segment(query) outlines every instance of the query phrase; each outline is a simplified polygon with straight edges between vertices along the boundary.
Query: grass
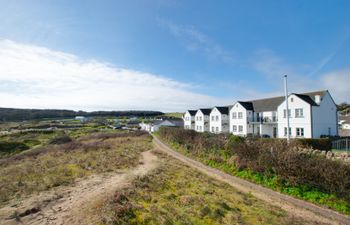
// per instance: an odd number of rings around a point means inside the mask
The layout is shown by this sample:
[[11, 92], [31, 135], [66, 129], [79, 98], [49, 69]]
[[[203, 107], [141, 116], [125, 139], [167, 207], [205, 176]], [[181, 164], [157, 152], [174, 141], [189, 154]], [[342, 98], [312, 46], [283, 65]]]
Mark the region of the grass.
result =
[[157, 153], [159, 158], [163, 161], [160, 167], [147, 176], [136, 179], [130, 187], [118, 192], [106, 202], [100, 212], [101, 218], [101, 224], [307, 224], [307, 222], [300, 219], [291, 217], [284, 211], [277, 207], [269, 205], [264, 202], [257, 199], [250, 194], [245, 194], [240, 192], [226, 184], [211, 178], [179, 162], [160, 153]]
[[[268, 176], [263, 174], [250, 171], [246, 169], [236, 169], [235, 163], [234, 156], [230, 157], [224, 154], [224, 151], [219, 151], [221, 150], [214, 151], [210, 154], [204, 152], [200, 154], [194, 154], [193, 151], [189, 151], [182, 146], [177, 143], [169, 143], [172, 148], [177, 151], [189, 157], [199, 161], [207, 165], [225, 172], [232, 175], [245, 179], [285, 194], [317, 204], [325, 206], [344, 214], [350, 215], [350, 203], [348, 200], [338, 197], [333, 194], [326, 193], [321, 191], [317, 189], [306, 186], [294, 186], [284, 182], [280, 182], [278, 176], [274, 175]], [[156, 134], [158, 137], [160, 136]]]
[[342, 150], [332, 149], [332, 152], [337, 153], [350, 153], [350, 150]]
[[128, 133], [122, 132], [110, 134], [96, 134], [75, 140], [66, 144], [56, 145], [50, 145], [31, 151], [4, 159], [0, 165], [0, 205], [5, 204], [12, 199], [20, 199], [25, 196], [43, 191], [58, 186], [71, 184], [75, 179], [88, 176], [95, 173], [101, 173], [117, 171], [121, 169], [134, 167], [138, 165], [140, 152], [151, 149], [152, 147], [151, 138], [148, 134], [139, 132], [132, 132]]

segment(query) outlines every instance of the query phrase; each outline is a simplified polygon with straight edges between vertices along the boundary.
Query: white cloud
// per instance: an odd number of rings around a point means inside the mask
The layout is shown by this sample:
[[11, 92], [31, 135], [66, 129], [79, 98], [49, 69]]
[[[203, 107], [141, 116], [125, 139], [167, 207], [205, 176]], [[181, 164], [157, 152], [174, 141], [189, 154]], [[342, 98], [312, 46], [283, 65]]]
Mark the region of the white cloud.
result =
[[322, 86], [325, 87], [330, 90], [334, 98], [337, 103], [346, 102], [350, 103], [350, 69], [346, 69], [346, 70], [335, 71], [333, 72], [327, 73], [321, 76], [320, 81]]
[[180, 39], [184, 44], [187, 50], [194, 52], [199, 52], [205, 54], [208, 58], [217, 59], [225, 63], [230, 64], [235, 64], [236, 60], [232, 52], [225, 50], [221, 45], [217, 43], [208, 36], [198, 30], [192, 26], [184, 26], [178, 25], [172, 22], [162, 19], [158, 19], [159, 24], [167, 29], [171, 34]]
[[350, 69], [340, 70], [318, 75], [319, 76], [311, 76], [309, 70], [313, 73], [317, 72], [327, 63], [332, 59], [333, 55], [331, 55], [322, 61], [320, 65], [316, 65], [316, 68], [308, 66], [294, 65], [289, 64], [273, 52], [265, 49], [257, 51], [255, 60], [252, 64], [255, 69], [262, 74], [277, 91], [283, 93], [283, 75], [288, 74], [289, 92], [298, 93], [319, 90], [329, 90], [337, 104], [344, 101], [350, 102]]
[[74, 55], [52, 50], [46, 48], [13, 42], [8, 40], [0, 40], [0, 106], [5, 107], [38, 108], [62, 108], [92, 110], [150, 109], [150, 110], [181, 111], [191, 108], [224, 104], [223, 100], [194, 92], [191, 85], [183, 83], [161, 76], [123, 68], [119, 68], [107, 63], [93, 60], [86, 60]]

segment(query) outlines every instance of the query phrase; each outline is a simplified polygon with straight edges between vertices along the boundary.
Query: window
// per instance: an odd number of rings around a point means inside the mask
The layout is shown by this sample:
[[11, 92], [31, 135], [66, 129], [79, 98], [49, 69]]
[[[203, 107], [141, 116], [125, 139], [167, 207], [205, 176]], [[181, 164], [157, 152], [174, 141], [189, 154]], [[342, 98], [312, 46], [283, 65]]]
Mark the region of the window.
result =
[[304, 128], [296, 128], [296, 136], [300, 137], [304, 137]]
[[219, 121], [219, 116], [216, 116], [216, 121]]
[[234, 112], [232, 114], [232, 119], [236, 119], [237, 118], [237, 114], [238, 113]]
[[212, 132], [214, 132], [214, 127], [212, 127]]
[[233, 125], [233, 132], [237, 132], [237, 126], [235, 125]]
[[239, 125], [239, 132], [243, 132], [243, 126], [241, 125]]
[[303, 116], [303, 109], [302, 108], [299, 108], [295, 109], [295, 117], [298, 118], [302, 118]]
[[[285, 127], [284, 130], [284, 136], [287, 136], [287, 127]], [[289, 135], [291, 135], [291, 128], [289, 128]]]
[[238, 119], [242, 119], [243, 115], [243, 113], [242, 112], [238, 112]]
[[293, 102], [293, 100], [295, 99], [291, 98], [291, 102]]
[[[291, 111], [292, 110], [288, 109], [288, 116], [291, 117]], [[284, 118], [286, 118], [286, 110], [284, 108]]]
[[210, 120], [214, 121], [214, 116], [210, 117], [213, 119]]
[[219, 127], [216, 127], [216, 132], [219, 132]]

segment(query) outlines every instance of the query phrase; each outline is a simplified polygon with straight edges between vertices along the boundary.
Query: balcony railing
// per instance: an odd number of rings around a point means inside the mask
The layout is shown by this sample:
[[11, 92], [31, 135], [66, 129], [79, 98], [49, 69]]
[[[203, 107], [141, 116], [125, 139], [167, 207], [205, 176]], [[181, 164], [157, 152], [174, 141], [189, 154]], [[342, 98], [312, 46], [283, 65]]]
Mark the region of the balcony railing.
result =
[[278, 121], [276, 116], [272, 116], [274, 117], [259, 117], [255, 118], [252, 120], [250, 120], [247, 118], [248, 121], [255, 123], [276, 123]]

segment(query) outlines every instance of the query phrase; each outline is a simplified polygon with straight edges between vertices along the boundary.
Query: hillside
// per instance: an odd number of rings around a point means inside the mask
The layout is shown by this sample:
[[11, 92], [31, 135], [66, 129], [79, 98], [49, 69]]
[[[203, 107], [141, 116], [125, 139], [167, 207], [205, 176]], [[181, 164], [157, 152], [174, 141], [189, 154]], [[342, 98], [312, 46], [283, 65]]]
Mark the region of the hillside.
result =
[[27, 109], [5, 108], [0, 108], [0, 121], [17, 121], [37, 119], [52, 118], [71, 118], [77, 116], [124, 116], [130, 117], [137, 116], [156, 116], [163, 115], [163, 113], [159, 111], [136, 111], [131, 110], [127, 111], [96, 111], [92, 112], [78, 111], [69, 110], [51, 109]]

